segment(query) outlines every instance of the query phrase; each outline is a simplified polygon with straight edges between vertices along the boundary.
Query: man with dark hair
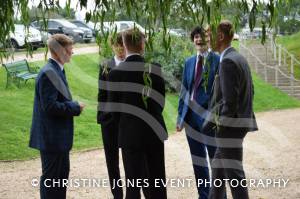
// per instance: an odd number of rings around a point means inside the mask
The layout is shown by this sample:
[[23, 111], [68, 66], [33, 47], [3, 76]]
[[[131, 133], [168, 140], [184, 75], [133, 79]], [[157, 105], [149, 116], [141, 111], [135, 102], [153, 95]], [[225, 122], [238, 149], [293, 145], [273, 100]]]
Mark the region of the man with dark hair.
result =
[[40, 150], [41, 161], [42, 165], [42, 175], [40, 181], [40, 195], [41, 199], [66, 199], [66, 181], [68, 180], [70, 165], [69, 153], [72, 147], [74, 128], [73, 117], [80, 115], [85, 105], [72, 100], [72, 98], [65, 73], [64, 64], [70, 61], [72, 55], [73, 41], [65, 35], [61, 34], [53, 34], [48, 41], [48, 46], [50, 51], [51, 57], [46, 64], [40, 71], [36, 81], [33, 114], [29, 146], [36, 149]]
[[193, 162], [193, 167], [196, 181], [198, 191], [199, 198], [203, 199], [208, 198], [209, 190], [209, 186], [200, 183], [201, 180], [210, 180], [207, 156], [210, 161], [213, 157], [215, 152], [214, 134], [214, 130], [210, 129], [203, 131], [202, 126], [204, 122], [205, 113], [209, 103], [214, 80], [219, 64], [219, 56], [213, 52], [208, 47], [206, 31], [201, 27], [197, 26], [191, 33], [191, 40], [194, 44], [197, 54], [186, 59], [184, 69], [183, 68], [182, 84], [179, 101], [177, 125], [176, 127], [177, 131], [181, 131], [184, 126]]
[[118, 135], [118, 121], [115, 121], [112, 116], [112, 113], [108, 112], [102, 111], [101, 105], [108, 101], [108, 94], [107, 83], [109, 80], [109, 74], [112, 69], [120, 64], [124, 60], [125, 56], [125, 51], [123, 46], [122, 37], [122, 33], [118, 33], [115, 37], [112, 36], [110, 41], [112, 49], [115, 55], [111, 60], [105, 62], [100, 65], [99, 76], [99, 83], [98, 102], [97, 123], [101, 125], [102, 138], [103, 142], [106, 161], [109, 178], [110, 181], [111, 191], [115, 199], [122, 199], [123, 195], [122, 186], [116, 186], [116, 182], [120, 180], [119, 158]]
[[248, 131], [257, 131], [257, 126], [253, 110], [253, 101], [254, 91], [250, 68], [245, 58], [241, 55], [230, 45], [233, 38], [234, 32], [231, 22], [227, 21], [222, 21], [217, 28], [217, 35], [216, 46], [221, 55], [220, 58], [220, 67], [218, 77], [215, 82], [214, 92], [219, 96], [219, 107], [218, 122], [219, 124], [216, 136], [217, 149], [212, 164], [212, 180], [223, 180], [221, 186], [217, 187], [212, 183], [212, 188], [209, 195], [209, 199], [221, 199], [225, 191], [225, 179], [238, 181], [238, 186], [234, 187], [230, 186], [233, 199], [249, 199], [247, 187], [241, 182], [245, 180], [245, 174], [243, 168], [243, 141]]
[[162, 114], [165, 102], [165, 83], [161, 72], [161, 68], [159, 64], [147, 64], [143, 56], [145, 45], [145, 36], [137, 29], [130, 29], [123, 32], [122, 37], [126, 55], [125, 61], [111, 71], [110, 78], [115, 91], [109, 93], [109, 100], [112, 104], [111, 110], [114, 111], [113, 117], [119, 121], [119, 146], [121, 147], [126, 179], [127, 184], [126, 189], [126, 199], [141, 199], [140, 191], [142, 186], [146, 199], [167, 199], [167, 194], [166, 187], [162, 184], [166, 182], [164, 151], [164, 142], [167, 138], [167, 132], [164, 120]]

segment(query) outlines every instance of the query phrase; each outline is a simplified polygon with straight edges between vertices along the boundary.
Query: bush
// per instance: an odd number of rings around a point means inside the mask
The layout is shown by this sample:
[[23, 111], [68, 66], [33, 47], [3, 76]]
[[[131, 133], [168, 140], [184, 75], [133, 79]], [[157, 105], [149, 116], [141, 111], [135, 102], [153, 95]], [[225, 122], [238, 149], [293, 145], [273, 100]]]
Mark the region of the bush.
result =
[[150, 52], [146, 53], [146, 59], [149, 59], [154, 62], [161, 64], [164, 75], [166, 82], [166, 91], [172, 92], [179, 91], [181, 83], [182, 73], [184, 65], [185, 59], [192, 55], [193, 51], [193, 45], [191, 41], [187, 37], [183, 37], [171, 36], [171, 52], [168, 54], [162, 44], [163, 44], [162, 33], [155, 35], [153, 42], [153, 52], [149, 53]]
[[300, 31], [300, 21], [299, 21], [295, 19], [292, 19], [288, 20], [283, 23], [281, 23], [279, 27], [280, 27], [280, 33], [283, 34], [287, 34], [289, 35]]

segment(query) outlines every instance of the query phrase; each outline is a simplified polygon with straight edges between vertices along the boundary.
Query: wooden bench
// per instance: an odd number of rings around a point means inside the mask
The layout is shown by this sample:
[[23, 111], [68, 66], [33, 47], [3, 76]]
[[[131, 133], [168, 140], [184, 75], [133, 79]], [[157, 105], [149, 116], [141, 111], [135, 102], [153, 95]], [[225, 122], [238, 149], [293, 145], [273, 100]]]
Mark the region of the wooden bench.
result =
[[20, 86], [20, 82], [23, 81], [25, 81], [25, 85], [29, 79], [34, 79], [37, 77], [38, 73], [37, 74], [38, 68], [39, 67], [31, 68], [33, 67], [29, 67], [27, 60], [24, 59], [24, 60], [14, 62], [3, 64], [7, 72], [7, 79], [6, 88], [7, 88], [10, 81], [15, 82], [17, 82], [18, 87]]

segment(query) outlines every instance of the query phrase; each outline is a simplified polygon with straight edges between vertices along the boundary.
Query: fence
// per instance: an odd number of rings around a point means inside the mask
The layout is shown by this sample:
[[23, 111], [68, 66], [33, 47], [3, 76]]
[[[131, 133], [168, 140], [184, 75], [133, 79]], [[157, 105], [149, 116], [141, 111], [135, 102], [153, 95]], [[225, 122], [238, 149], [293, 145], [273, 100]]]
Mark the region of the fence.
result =
[[[240, 52], [246, 57], [248, 61], [252, 62], [253, 67], [257, 74], [261, 74], [266, 82], [271, 79], [275, 79], [274, 86], [278, 87], [280, 86], [279, 79], [279, 75], [281, 75], [281, 78], [285, 78], [289, 80], [289, 86], [291, 90], [289, 94], [294, 95], [295, 93], [295, 83], [299, 84], [299, 80], [295, 79], [294, 75], [294, 71], [295, 63], [300, 63], [293, 55], [280, 45], [276, 45], [272, 38], [269, 44], [267, 44], [266, 49], [269, 45], [272, 53], [266, 53], [266, 60], [271, 60], [272, 57], [275, 61], [275, 65], [271, 65], [267, 63], [262, 61], [253, 50], [247, 47], [245, 40], [241, 40], [239, 44]], [[290, 72], [288, 73], [283, 66], [287, 66], [288, 61], [289, 59], [290, 63]], [[267, 71], [274, 70], [274, 74]], [[290, 57], [288, 60], [288, 55]]]

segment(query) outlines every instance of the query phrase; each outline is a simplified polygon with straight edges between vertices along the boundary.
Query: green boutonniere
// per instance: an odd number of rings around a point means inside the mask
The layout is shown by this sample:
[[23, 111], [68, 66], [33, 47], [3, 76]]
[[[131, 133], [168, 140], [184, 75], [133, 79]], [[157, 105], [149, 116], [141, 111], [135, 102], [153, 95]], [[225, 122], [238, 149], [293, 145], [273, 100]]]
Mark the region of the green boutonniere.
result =
[[203, 73], [204, 85], [204, 89], [207, 94], [208, 85], [209, 77], [209, 76], [211, 68], [211, 63], [210, 63], [211, 61], [210, 56], [211, 58], [210, 54], [210, 52], [207, 57], [204, 60], [204, 65], [205, 69]]
[[109, 69], [108, 62], [105, 62], [101, 65], [103, 66], [102, 75], [108, 75], [109, 72], [108, 67]]
[[143, 75], [144, 86], [142, 92], [142, 99], [147, 110], [148, 106], [148, 105], [147, 101], [150, 95], [152, 87], [152, 80], [150, 76], [151, 72], [151, 64], [147, 63], [145, 65], [145, 69]]

